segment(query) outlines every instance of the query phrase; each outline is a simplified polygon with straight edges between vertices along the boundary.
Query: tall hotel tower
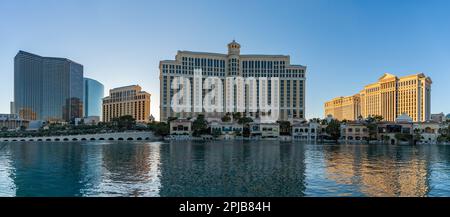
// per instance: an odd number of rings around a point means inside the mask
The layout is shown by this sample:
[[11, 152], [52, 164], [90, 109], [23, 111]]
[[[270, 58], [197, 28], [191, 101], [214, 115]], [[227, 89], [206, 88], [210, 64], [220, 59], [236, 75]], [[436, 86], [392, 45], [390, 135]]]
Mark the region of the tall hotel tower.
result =
[[365, 86], [364, 89], [355, 95], [347, 97], [339, 97], [325, 103], [325, 115], [331, 115], [337, 119], [342, 120], [355, 120], [360, 116], [364, 118], [375, 115], [381, 115], [387, 121], [394, 121], [399, 115], [406, 114], [416, 122], [421, 122], [430, 120], [431, 110], [431, 86], [432, 82], [430, 78], [421, 73], [402, 77], [398, 77], [391, 74], [386, 73], [376, 82]]
[[112, 122], [114, 118], [118, 118], [122, 116], [130, 115], [138, 122], [144, 123], [149, 121], [150, 116], [150, 112], [151, 94], [141, 90], [143, 89], [138, 85], [132, 85], [128, 86], [120, 87], [109, 90], [109, 96], [103, 98], [103, 122]]
[[20, 118], [27, 120], [41, 120], [61, 122], [68, 122], [74, 119], [83, 117], [83, 66], [77, 63], [65, 58], [44, 57], [22, 51], [19, 51], [14, 60], [14, 113], [20, 116]]
[[[193, 106], [190, 112], [174, 112], [171, 106], [172, 99], [177, 90], [171, 89], [172, 82], [175, 77], [184, 77], [189, 79], [192, 90], [198, 88], [197, 82], [194, 83], [194, 70], [202, 69], [203, 82], [207, 76], [214, 76], [220, 78], [223, 84], [223, 93], [227, 93], [226, 89], [230, 87], [226, 84], [225, 79], [232, 77], [254, 77], [257, 81], [257, 86], [259, 86], [258, 77], [267, 77], [269, 81], [267, 86], [270, 86], [270, 77], [279, 77], [279, 107], [280, 111], [279, 120], [304, 119], [305, 109], [305, 95], [306, 67], [301, 65], [290, 65], [290, 56], [284, 55], [240, 55], [240, 45], [233, 40], [228, 46], [228, 54], [184, 51], [178, 51], [175, 60], [165, 60], [160, 62], [160, 120], [165, 121], [170, 117], [178, 117], [183, 118], [192, 117], [196, 117], [198, 113], [204, 113], [209, 117], [222, 117], [227, 110], [223, 109], [224, 112], [209, 113], [201, 112], [194, 112]], [[259, 92], [251, 96], [246, 91], [245, 96], [246, 105], [250, 97], [255, 97], [258, 104], [260, 99]], [[250, 113], [246, 107], [245, 113], [250, 116], [256, 116], [260, 111]], [[194, 105], [193, 98], [192, 96], [190, 105]], [[224, 95], [223, 100], [229, 100]], [[206, 92], [202, 90], [204, 97]], [[270, 92], [268, 101], [270, 101]], [[223, 103], [224, 107], [227, 103]]]

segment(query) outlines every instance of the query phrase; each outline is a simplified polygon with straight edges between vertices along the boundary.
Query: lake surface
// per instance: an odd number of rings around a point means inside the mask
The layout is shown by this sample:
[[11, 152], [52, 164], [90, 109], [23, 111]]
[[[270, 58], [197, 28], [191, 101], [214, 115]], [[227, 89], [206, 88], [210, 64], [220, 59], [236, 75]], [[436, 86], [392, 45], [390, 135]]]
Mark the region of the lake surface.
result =
[[164, 142], [106, 142], [49, 142], [0, 143], [0, 196], [237, 196], [433, 196], [450, 196], [450, 146], [440, 145], [406, 146], [372, 145], [333, 145], [293, 143], [273, 141], [224, 141], [203, 143], [186, 141]]

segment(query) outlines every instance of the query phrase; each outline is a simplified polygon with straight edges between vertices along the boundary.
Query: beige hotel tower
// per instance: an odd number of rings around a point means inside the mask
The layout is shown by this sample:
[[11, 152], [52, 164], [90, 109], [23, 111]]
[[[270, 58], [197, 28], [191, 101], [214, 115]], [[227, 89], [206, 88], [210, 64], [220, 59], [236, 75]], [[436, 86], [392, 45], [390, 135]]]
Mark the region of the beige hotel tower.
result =
[[430, 119], [431, 108], [431, 86], [432, 82], [430, 78], [421, 73], [402, 77], [398, 77], [394, 75], [386, 73], [376, 82], [365, 86], [363, 90], [352, 96], [335, 98], [325, 103], [325, 116], [331, 115], [338, 120], [355, 120], [360, 116], [364, 118], [375, 115], [381, 115], [385, 121], [394, 121], [400, 115], [405, 113], [411, 117], [416, 122], [422, 122]]
[[[279, 85], [279, 93], [280, 113], [279, 120], [287, 120], [304, 119], [305, 111], [305, 98], [306, 66], [291, 64], [289, 55], [263, 55], [259, 54], [247, 55], [240, 54], [241, 45], [233, 40], [228, 46], [228, 53], [224, 54], [220, 53], [215, 53], [184, 51], [178, 51], [175, 60], [164, 60], [160, 62], [160, 120], [165, 121], [170, 117], [177, 117], [182, 118], [195, 117], [199, 114], [192, 112], [183, 112], [175, 113], [171, 107], [171, 102], [176, 90], [171, 89], [171, 85], [174, 77], [184, 77], [188, 79], [193, 89], [199, 88], [193, 80], [195, 69], [201, 69], [203, 74], [203, 80], [209, 76], [214, 76], [219, 78], [225, 83], [226, 78], [239, 76], [244, 78], [249, 77], [259, 78], [260, 77], [278, 77], [280, 82]], [[200, 112], [207, 115], [207, 117], [221, 117], [225, 114], [223, 112], [211, 113]], [[259, 103], [259, 93], [251, 96], [246, 91], [245, 96], [246, 106], [249, 99], [254, 96]], [[250, 116], [257, 116], [261, 111], [251, 112], [246, 108], [245, 113]], [[226, 88], [231, 88], [224, 84], [223, 93], [226, 93]], [[228, 100], [228, 96], [224, 96], [224, 100]], [[205, 90], [203, 90], [203, 96], [205, 96]], [[191, 104], [193, 105], [193, 96]], [[227, 105], [224, 101], [223, 105]]]
[[133, 85], [129, 86], [115, 88], [110, 90], [110, 95], [104, 98], [103, 99], [103, 122], [111, 122], [115, 118], [127, 115], [131, 115], [137, 122], [149, 122], [150, 114], [150, 99], [151, 95], [143, 90], [139, 85]]

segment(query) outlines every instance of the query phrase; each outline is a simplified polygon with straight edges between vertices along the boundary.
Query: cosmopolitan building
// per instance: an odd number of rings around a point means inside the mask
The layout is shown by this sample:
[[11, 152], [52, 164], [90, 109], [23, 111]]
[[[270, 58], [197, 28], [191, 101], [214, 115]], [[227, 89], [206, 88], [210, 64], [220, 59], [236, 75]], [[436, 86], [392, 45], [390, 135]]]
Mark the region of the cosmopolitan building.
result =
[[88, 78], [84, 78], [84, 111], [84, 117], [98, 117], [98, 118], [102, 117], [102, 100], [104, 97], [104, 85], [99, 82], [93, 79]]
[[62, 121], [67, 122], [83, 116], [83, 66], [77, 63], [65, 58], [44, 57], [22, 51], [19, 51], [14, 60], [14, 102], [13, 104], [14, 114], [18, 114], [21, 119], [30, 120]]
[[129, 86], [115, 88], [110, 90], [110, 95], [104, 98], [103, 99], [103, 122], [111, 122], [115, 118], [127, 115], [131, 115], [137, 122], [149, 122], [150, 114], [150, 99], [151, 95], [143, 90], [139, 85], [133, 85]]
[[394, 75], [386, 73], [376, 82], [372, 84], [366, 85], [362, 91], [355, 95], [350, 97], [339, 97], [325, 103], [325, 116], [331, 115], [340, 120], [355, 120], [360, 116], [364, 118], [375, 115], [381, 115], [387, 121], [395, 121], [399, 115], [406, 114], [412, 118], [414, 122], [421, 122], [430, 120], [431, 116], [431, 86], [432, 82], [430, 78], [421, 73], [402, 77], [398, 77]]
[[[194, 117], [199, 113], [205, 113], [194, 109], [194, 97], [191, 97], [191, 112], [174, 112], [171, 106], [172, 98], [177, 91], [171, 88], [173, 81], [175, 77], [183, 77], [189, 80], [191, 88], [191, 95], [196, 91], [202, 91], [202, 96], [205, 96], [207, 90], [196, 90], [200, 88], [194, 80], [194, 70], [198, 71], [200, 68], [202, 73], [202, 82], [208, 77], [218, 77], [223, 83], [223, 111], [227, 111], [225, 107], [227, 105], [226, 100], [230, 100], [230, 96], [224, 96], [227, 92], [227, 88], [238, 88], [226, 84], [226, 79], [232, 77], [241, 77], [245, 78], [250, 77], [256, 78], [258, 88], [260, 83], [258, 78], [265, 77], [269, 79], [267, 85], [270, 89], [271, 85], [270, 78], [275, 77], [279, 78], [279, 96], [273, 96], [279, 98], [280, 120], [303, 119], [305, 114], [305, 95], [306, 67], [301, 65], [291, 65], [289, 56], [285, 55], [241, 55], [240, 50], [241, 46], [233, 40], [228, 46], [228, 54], [184, 51], [178, 51], [175, 60], [165, 60], [160, 62], [160, 120], [165, 121], [170, 117], [177, 117], [181, 118]], [[245, 95], [245, 106], [251, 100], [260, 105], [260, 93], [250, 94], [246, 90]], [[220, 117], [224, 115], [224, 112], [206, 113], [206, 117]], [[245, 111], [246, 115], [256, 116], [262, 112], [259, 109], [255, 112], [250, 112], [246, 106]], [[269, 89], [267, 94], [269, 103], [272, 97]]]

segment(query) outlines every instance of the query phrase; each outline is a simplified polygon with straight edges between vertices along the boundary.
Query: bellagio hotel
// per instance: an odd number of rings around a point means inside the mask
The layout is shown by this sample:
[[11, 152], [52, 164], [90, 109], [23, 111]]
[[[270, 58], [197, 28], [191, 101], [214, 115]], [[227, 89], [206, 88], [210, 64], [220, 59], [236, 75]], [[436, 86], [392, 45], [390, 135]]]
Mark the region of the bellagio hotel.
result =
[[412, 118], [416, 122], [422, 122], [430, 119], [431, 95], [431, 86], [432, 82], [430, 78], [421, 73], [402, 77], [398, 77], [391, 74], [386, 73], [375, 83], [365, 86], [363, 90], [353, 96], [341, 97], [335, 98], [325, 103], [325, 116], [331, 115], [338, 120], [355, 120], [360, 116], [364, 118], [375, 115], [381, 115], [385, 121], [395, 121], [398, 115], [406, 114]]
[[103, 122], [110, 122], [114, 119], [122, 116], [129, 115], [133, 117], [137, 122], [149, 122], [150, 116], [150, 100], [151, 94], [141, 90], [143, 89], [138, 85], [132, 85], [128, 86], [116, 88], [110, 90], [110, 95], [104, 98], [103, 99]]
[[[239, 76], [244, 78], [249, 77], [268, 77], [268, 85], [270, 88], [270, 77], [279, 77], [279, 107], [280, 111], [279, 120], [288, 120], [303, 119], [305, 114], [305, 79], [306, 67], [301, 65], [292, 65], [290, 62], [290, 57], [286, 55], [241, 55], [240, 50], [241, 46], [233, 40], [228, 46], [228, 54], [216, 53], [182, 51], [178, 51], [175, 60], [165, 60], [160, 62], [160, 120], [165, 121], [170, 117], [179, 117], [184, 118], [197, 116], [196, 112], [181, 112], [175, 113], [171, 107], [172, 98], [175, 92], [171, 87], [174, 77], [184, 77], [189, 79], [192, 89], [196, 88], [194, 81], [194, 70], [201, 69], [203, 78], [210, 76], [218, 77], [225, 84], [226, 78]], [[221, 117], [225, 114], [222, 112], [205, 114], [208, 117]], [[250, 97], [256, 97], [259, 104], [259, 93], [251, 96], [246, 92], [245, 96], [246, 105]], [[262, 111], [250, 112], [246, 108], [245, 113], [250, 116], [258, 116]], [[223, 94], [228, 86], [223, 84]], [[257, 87], [260, 83], [257, 79]], [[205, 96], [205, 90], [203, 90], [203, 96]], [[192, 98], [191, 105], [194, 105]], [[225, 101], [226, 96], [222, 97]], [[270, 104], [270, 96], [268, 100]]]

